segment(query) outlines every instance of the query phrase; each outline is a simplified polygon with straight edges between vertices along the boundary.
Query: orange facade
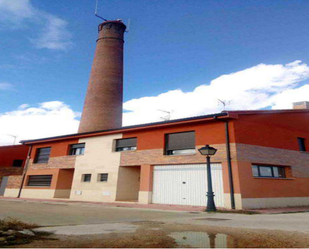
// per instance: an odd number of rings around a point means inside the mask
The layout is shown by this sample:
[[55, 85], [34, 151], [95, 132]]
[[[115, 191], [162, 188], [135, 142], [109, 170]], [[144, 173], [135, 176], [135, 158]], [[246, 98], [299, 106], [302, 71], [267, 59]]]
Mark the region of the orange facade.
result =
[[[168, 127], [139, 130], [129, 132], [124, 132], [123, 135], [124, 138], [137, 137], [137, 150], [163, 149], [165, 145], [165, 134], [190, 131], [195, 131], [196, 145], [215, 144], [221, 144], [225, 143], [225, 123], [222, 121], [212, 120], [214, 121], [202, 122], [197, 122], [186, 124], [177, 124], [168, 126]], [[234, 134], [233, 129], [230, 129], [230, 133], [231, 143], [235, 142], [234, 141]]]
[[68, 155], [69, 151], [69, 148], [71, 144], [75, 144], [78, 143], [78, 139], [67, 139], [69, 140], [55, 141], [56, 142], [42, 143], [33, 145], [30, 157], [32, 159], [34, 159], [36, 155], [38, 147], [39, 148], [51, 147], [51, 150], [50, 157], [57, 157], [64, 156]]
[[294, 150], [298, 151], [299, 147], [297, 141], [297, 137], [307, 138], [307, 148], [309, 148], [309, 112], [305, 113], [287, 113], [255, 114], [243, 115], [238, 119], [233, 121], [235, 129], [235, 142], [240, 143], [271, 147], [282, 149]]
[[28, 154], [29, 146], [21, 145], [16, 145], [12, 146], [0, 146], [0, 168], [3, 167], [12, 167], [13, 165], [13, 161], [16, 160], [23, 160], [23, 165], [21, 166], [24, 166], [26, 159]]

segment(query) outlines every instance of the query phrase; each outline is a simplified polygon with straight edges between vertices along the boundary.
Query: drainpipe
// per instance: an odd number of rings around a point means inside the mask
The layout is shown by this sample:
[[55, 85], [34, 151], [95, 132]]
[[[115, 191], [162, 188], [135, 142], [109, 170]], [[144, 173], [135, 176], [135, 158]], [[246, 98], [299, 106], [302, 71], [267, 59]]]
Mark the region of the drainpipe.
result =
[[32, 145], [31, 145], [28, 153], [27, 158], [24, 169], [23, 174], [21, 185], [19, 191], [17, 198], [20, 198], [22, 190], [24, 184], [25, 178], [28, 168], [30, 160], [30, 157], [32, 149]]
[[235, 209], [235, 202], [234, 189], [233, 176], [232, 169], [231, 156], [230, 145], [229, 128], [229, 122], [228, 120], [223, 122], [225, 122], [225, 126], [226, 144], [226, 153], [228, 165], [229, 178], [230, 194], [231, 205], [232, 209]]

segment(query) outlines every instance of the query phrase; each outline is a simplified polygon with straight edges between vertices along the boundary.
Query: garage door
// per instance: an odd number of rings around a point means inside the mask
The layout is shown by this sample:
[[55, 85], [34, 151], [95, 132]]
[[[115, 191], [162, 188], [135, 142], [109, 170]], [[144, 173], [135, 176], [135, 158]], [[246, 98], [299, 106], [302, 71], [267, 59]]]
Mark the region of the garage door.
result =
[[[207, 173], [206, 164], [189, 164], [185, 165], [162, 165], [154, 167], [153, 199], [152, 202], [158, 204], [192, 205], [193, 206], [206, 206], [207, 202], [206, 191], [207, 193]], [[213, 189], [215, 194], [215, 202], [217, 207], [224, 207], [223, 183], [222, 176], [222, 168], [221, 164], [211, 164], [212, 172]]]

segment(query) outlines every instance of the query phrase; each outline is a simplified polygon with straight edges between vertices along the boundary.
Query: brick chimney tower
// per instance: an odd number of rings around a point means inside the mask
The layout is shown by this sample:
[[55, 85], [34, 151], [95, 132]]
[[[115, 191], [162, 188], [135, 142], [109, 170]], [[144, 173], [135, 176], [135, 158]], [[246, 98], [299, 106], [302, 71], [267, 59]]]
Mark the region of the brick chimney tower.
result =
[[94, 60], [92, 66], [88, 87], [83, 109], [81, 120], [78, 131], [79, 133], [118, 128], [122, 126], [122, 115], [123, 93], [123, 55], [124, 33], [127, 27], [122, 22], [117, 20], [118, 21], [106, 21], [100, 24], [98, 28], [99, 35], [98, 36]]

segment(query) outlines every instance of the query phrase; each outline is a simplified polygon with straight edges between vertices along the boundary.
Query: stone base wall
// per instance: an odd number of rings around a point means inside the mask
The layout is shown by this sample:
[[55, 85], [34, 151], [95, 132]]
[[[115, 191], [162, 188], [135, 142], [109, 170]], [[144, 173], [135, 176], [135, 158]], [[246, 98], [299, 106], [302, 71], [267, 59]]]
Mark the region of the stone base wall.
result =
[[242, 201], [243, 209], [252, 209], [271, 208], [293, 207], [300, 206], [309, 206], [309, 197], [287, 197], [283, 198], [243, 198]]
[[14, 197], [14, 198], [18, 197], [19, 191], [19, 189], [10, 189], [6, 188], [4, 193], [4, 197]]

